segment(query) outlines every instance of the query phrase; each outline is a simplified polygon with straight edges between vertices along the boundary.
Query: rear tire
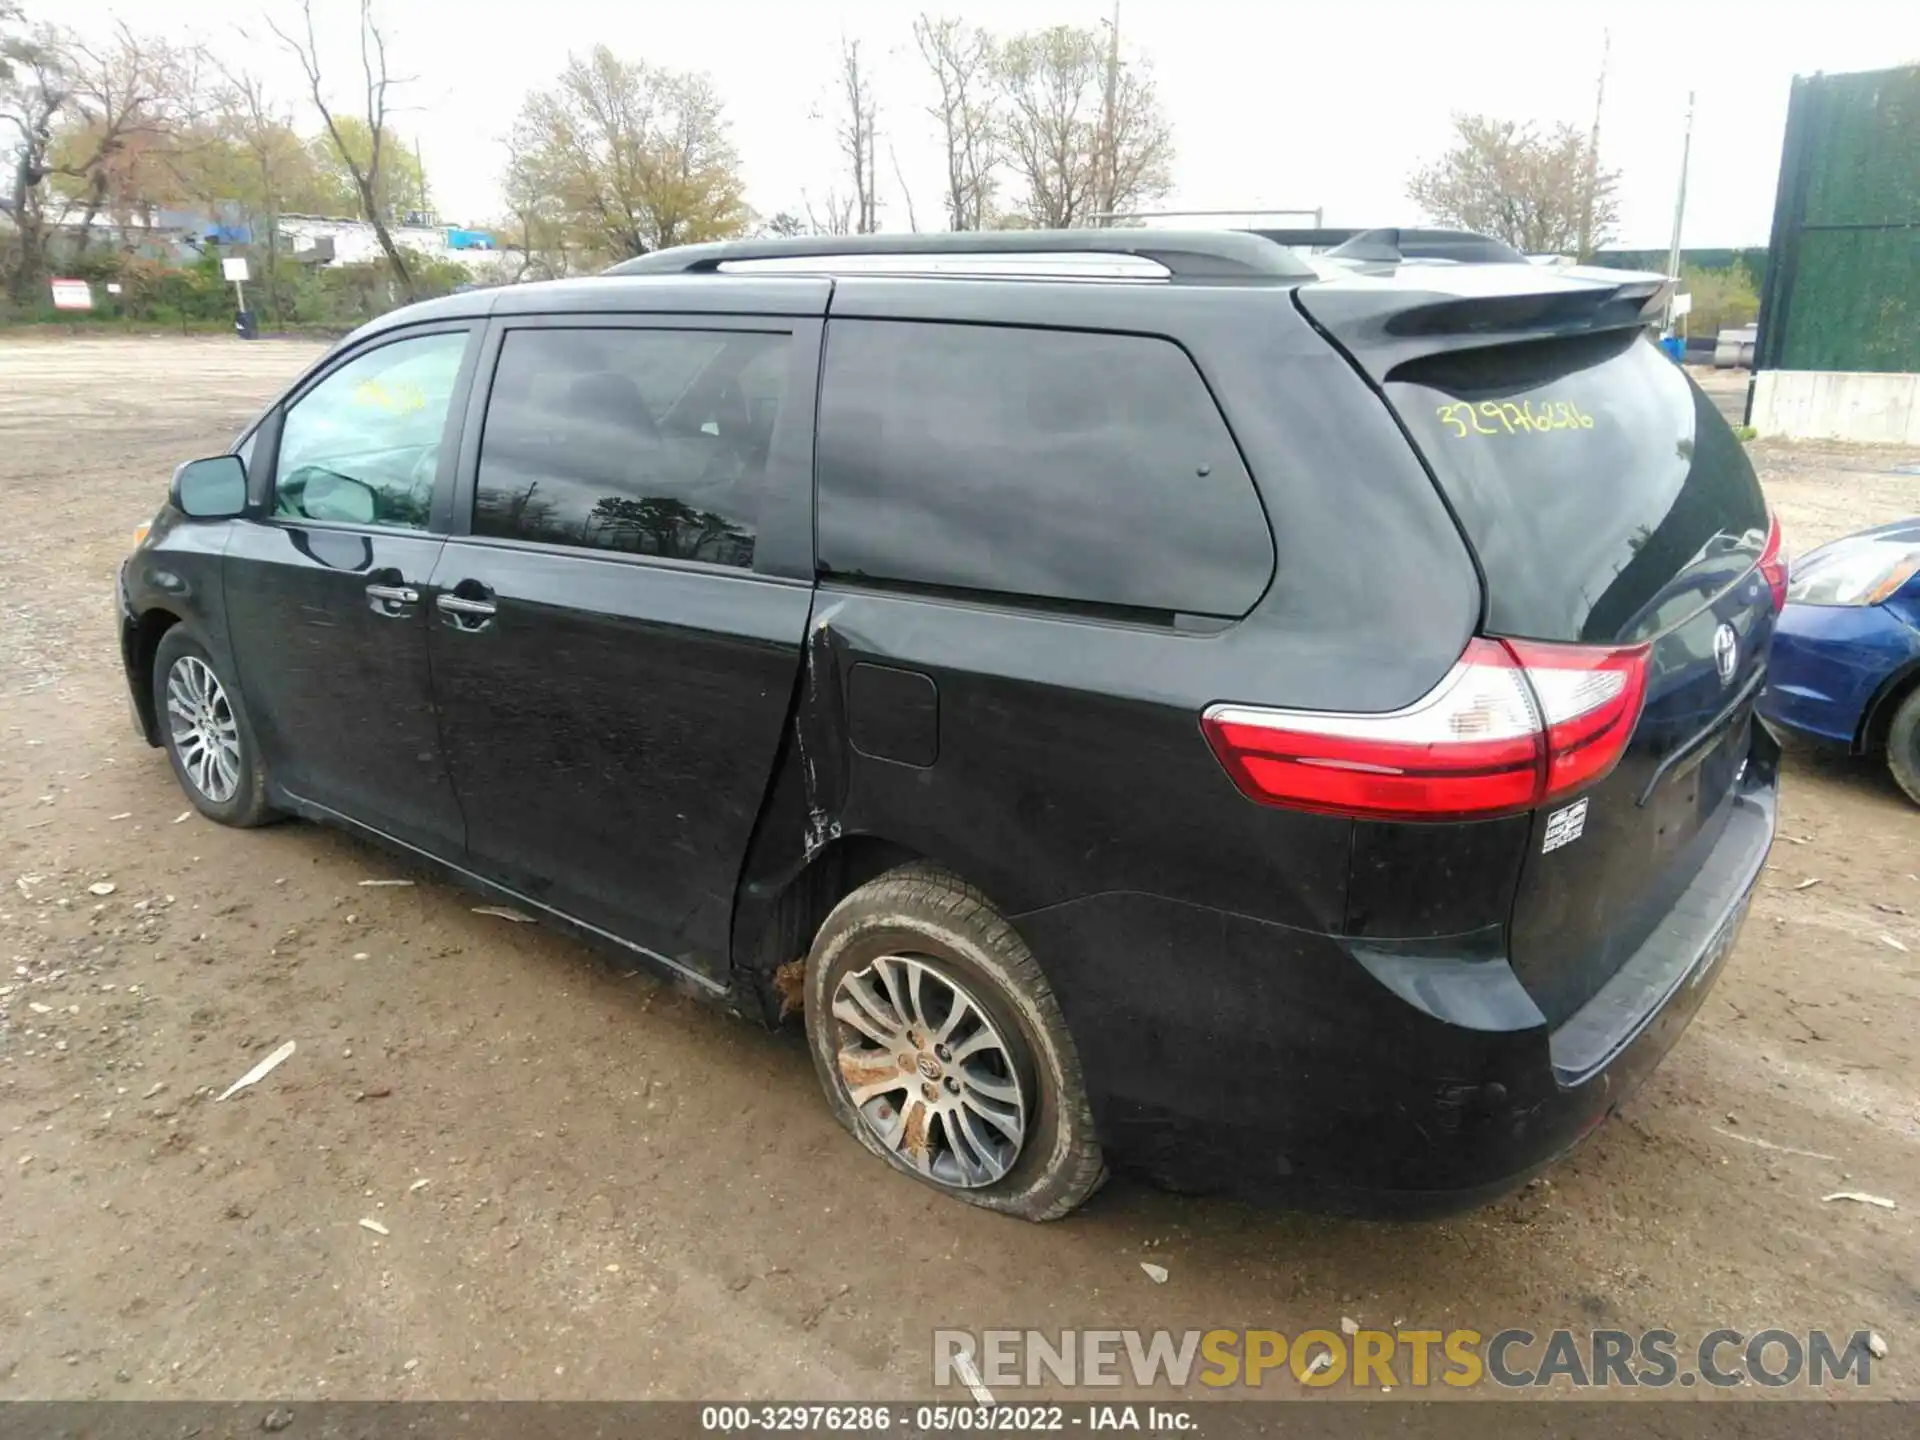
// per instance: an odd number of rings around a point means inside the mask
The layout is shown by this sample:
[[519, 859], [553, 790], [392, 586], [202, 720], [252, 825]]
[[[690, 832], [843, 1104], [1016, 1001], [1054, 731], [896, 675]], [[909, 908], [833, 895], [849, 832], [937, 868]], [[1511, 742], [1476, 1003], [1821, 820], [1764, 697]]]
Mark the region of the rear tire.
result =
[[1022, 938], [979, 891], [940, 869], [918, 864], [896, 869], [857, 889], [834, 908], [815, 938], [807, 963], [805, 1017], [817, 1075], [836, 1119], [865, 1146], [897, 1169], [954, 1198], [1033, 1221], [1055, 1220], [1071, 1212], [1100, 1186], [1106, 1173], [1075, 1049], [1055, 998]]
[[156, 648], [152, 671], [153, 701], [163, 743], [180, 787], [200, 813], [221, 824], [241, 828], [258, 826], [279, 818], [267, 803], [266, 771], [233, 678], [222, 672], [205, 644], [184, 623], [168, 629]]
[[1896, 781], [1912, 801], [1920, 805], [1920, 686], [1903, 700], [1892, 719], [1887, 738], [1887, 764]]

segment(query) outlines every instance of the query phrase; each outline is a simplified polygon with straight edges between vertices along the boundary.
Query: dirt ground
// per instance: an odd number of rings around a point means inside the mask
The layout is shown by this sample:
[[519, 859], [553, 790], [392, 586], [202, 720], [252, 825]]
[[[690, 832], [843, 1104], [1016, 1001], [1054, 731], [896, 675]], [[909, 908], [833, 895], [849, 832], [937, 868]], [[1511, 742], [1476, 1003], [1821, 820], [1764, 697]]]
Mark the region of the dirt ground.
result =
[[[933, 1327], [1338, 1327], [1669, 1327], [1689, 1341], [1715, 1328], [1874, 1329], [1889, 1343], [1873, 1389], [1920, 1397], [1920, 821], [1877, 768], [1792, 757], [1784, 789], [1784, 827], [1751, 924], [1703, 1015], [1623, 1114], [1523, 1194], [1446, 1223], [1367, 1225], [1173, 1197], [1117, 1181], [1069, 1222], [1034, 1228], [942, 1200], [884, 1169], [834, 1128], [799, 1043], [718, 1014], [544, 931], [474, 914], [470, 897], [343, 837], [301, 823], [237, 834], [190, 814], [164, 759], [135, 736], [115, 645], [111, 575], [179, 460], [215, 450], [315, 351], [304, 344], [170, 339], [0, 343], [0, 1397], [902, 1397], [929, 1393]], [[1793, 549], [1920, 508], [1915, 452], [1762, 444], [1754, 449]], [[252, 1091], [218, 1104], [219, 1091], [287, 1039], [298, 1052]], [[1847, 1188], [1892, 1198], [1894, 1210], [1821, 1197]]]

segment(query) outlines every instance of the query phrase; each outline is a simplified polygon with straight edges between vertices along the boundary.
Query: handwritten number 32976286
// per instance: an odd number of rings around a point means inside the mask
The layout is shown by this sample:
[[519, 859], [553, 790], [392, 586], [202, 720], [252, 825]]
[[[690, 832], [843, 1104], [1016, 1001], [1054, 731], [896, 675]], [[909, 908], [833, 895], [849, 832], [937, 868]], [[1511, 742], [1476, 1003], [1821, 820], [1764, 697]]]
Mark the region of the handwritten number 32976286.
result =
[[1480, 435], [1544, 434], [1556, 431], [1594, 429], [1595, 420], [1568, 401], [1527, 402], [1457, 402], [1436, 407], [1437, 418], [1458, 438]]

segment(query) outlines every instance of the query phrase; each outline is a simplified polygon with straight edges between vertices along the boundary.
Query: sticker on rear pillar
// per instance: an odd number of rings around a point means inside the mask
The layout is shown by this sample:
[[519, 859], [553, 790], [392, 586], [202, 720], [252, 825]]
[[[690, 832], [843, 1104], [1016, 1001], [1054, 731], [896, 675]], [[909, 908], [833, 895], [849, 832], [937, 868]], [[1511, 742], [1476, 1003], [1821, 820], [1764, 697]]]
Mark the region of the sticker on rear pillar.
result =
[[1548, 853], [1576, 840], [1582, 835], [1590, 801], [1586, 797], [1549, 815], [1542, 846], [1542, 853]]

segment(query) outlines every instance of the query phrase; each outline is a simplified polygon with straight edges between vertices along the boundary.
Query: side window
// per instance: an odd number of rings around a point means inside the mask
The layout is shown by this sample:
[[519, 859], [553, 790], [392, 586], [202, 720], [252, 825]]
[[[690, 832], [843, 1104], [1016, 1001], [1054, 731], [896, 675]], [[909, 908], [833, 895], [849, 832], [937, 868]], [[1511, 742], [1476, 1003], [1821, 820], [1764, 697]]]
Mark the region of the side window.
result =
[[830, 322], [819, 423], [817, 540], [819, 565], [827, 573], [947, 589], [1192, 614], [1240, 616], [1257, 601], [1272, 574], [1274, 555], [1264, 510], [1218, 408], [1185, 352], [1169, 341], [1137, 336], [914, 322], [837, 320]]
[[251, 475], [254, 455], [259, 431], [255, 429], [245, 440], [234, 453], [241, 461], [244, 469]]
[[528, 329], [509, 332], [504, 339], [488, 404], [477, 475], [473, 528], [474, 534], [745, 567], [752, 563], [763, 480], [785, 379], [788, 336], [768, 333], [622, 329]]
[[275, 476], [274, 513], [279, 516], [422, 529], [427, 525], [447, 415], [468, 336], [464, 331], [403, 339], [362, 354], [328, 375], [289, 409], [282, 425]]

